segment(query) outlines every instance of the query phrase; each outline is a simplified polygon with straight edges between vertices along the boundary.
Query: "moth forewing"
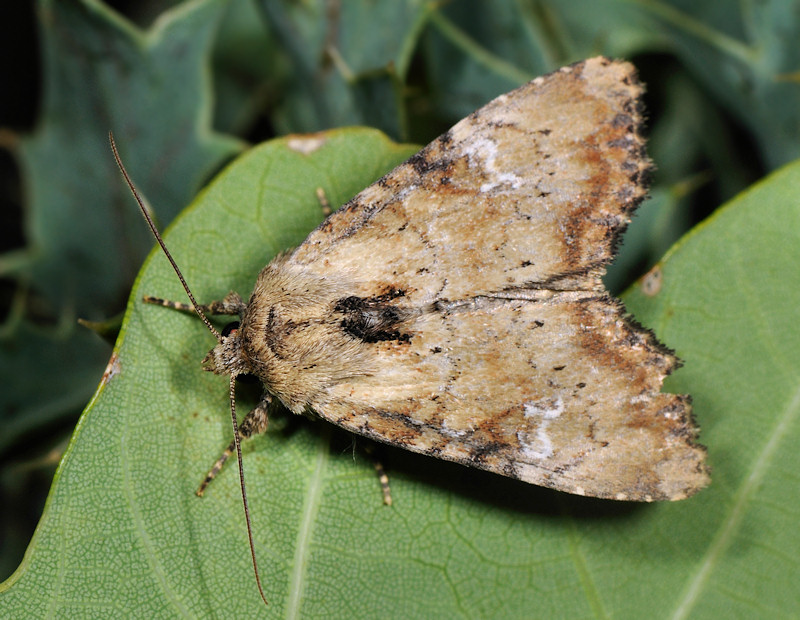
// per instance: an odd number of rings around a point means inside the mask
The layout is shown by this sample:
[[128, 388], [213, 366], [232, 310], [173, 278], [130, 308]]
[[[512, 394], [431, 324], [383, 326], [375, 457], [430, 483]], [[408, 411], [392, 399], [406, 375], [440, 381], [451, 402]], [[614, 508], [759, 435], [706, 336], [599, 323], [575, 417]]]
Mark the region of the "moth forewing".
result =
[[[708, 483], [704, 449], [693, 441], [697, 434], [687, 397], [659, 393], [662, 382], [678, 360], [647, 331], [626, 317], [622, 305], [607, 294], [600, 279], [631, 214], [645, 196], [649, 164], [641, 135], [640, 86], [631, 65], [596, 57], [540, 78], [485, 105], [333, 214], [279, 265], [283, 278], [334, 283], [297, 315], [297, 307], [281, 301], [261, 310], [273, 323], [258, 321], [261, 340], [251, 356], [279, 350], [292, 362], [289, 370], [270, 364], [260, 378], [294, 411], [304, 404], [329, 421], [380, 441], [576, 494], [642, 501], [686, 498]], [[324, 372], [315, 372], [313, 379], [291, 369], [318, 368], [320, 350], [332, 353]], [[259, 304], [272, 293], [257, 287]]]

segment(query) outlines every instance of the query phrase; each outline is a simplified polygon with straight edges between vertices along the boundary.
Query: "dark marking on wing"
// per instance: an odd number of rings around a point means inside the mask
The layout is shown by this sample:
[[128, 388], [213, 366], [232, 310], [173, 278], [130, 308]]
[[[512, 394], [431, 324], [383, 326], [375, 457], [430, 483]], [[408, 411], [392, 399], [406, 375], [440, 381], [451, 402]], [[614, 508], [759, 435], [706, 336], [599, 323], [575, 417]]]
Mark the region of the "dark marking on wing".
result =
[[367, 298], [352, 296], [339, 299], [334, 306], [334, 311], [343, 315], [340, 324], [343, 331], [353, 337], [368, 343], [387, 341], [409, 342], [411, 337], [409, 333], [402, 331], [402, 324], [412, 312], [392, 303], [396, 299], [404, 296], [404, 290], [393, 290], [388, 293], [379, 296]]

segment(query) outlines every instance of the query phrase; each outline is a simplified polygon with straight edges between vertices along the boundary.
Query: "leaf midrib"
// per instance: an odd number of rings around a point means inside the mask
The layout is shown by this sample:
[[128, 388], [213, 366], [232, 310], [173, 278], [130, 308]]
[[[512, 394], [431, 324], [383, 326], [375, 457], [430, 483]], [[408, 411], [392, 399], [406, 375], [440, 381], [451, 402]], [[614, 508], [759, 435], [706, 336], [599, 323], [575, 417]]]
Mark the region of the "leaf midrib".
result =
[[723, 556], [740, 525], [746, 509], [764, 477], [782, 440], [788, 433], [800, 413], [800, 388], [799, 386], [783, 414], [778, 420], [763, 449], [754, 462], [749, 475], [745, 479], [734, 497], [734, 501], [725, 520], [721, 524], [717, 534], [711, 544], [696, 574], [688, 583], [684, 594], [672, 615], [673, 620], [682, 620], [688, 617], [708, 580], [712, 570]]
[[286, 618], [299, 618], [305, 590], [306, 576], [313, 532], [319, 510], [322, 495], [324, 472], [328, 464], [330, 451], [330, 429], [326, 428], [323, 432], [318, 443], [315, 464], [309, 482], [301, 515], [302, 519], [297, 534], [293, 564], [293, 568], [290, 576], [286, 609]]

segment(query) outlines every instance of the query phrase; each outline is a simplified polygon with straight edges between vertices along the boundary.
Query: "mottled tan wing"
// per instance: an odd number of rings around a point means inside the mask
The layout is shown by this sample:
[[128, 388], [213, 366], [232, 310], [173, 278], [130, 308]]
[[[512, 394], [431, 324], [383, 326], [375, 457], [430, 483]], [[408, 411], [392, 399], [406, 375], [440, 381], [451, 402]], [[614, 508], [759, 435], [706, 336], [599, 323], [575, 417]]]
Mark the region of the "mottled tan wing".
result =
[[641, 121], [638, 99], [642, 89], [630, 64], [597, 57], [544, 76], [498, 98], [466, 118], [405, 163], [368, 188], [323, 223], [293, 254], [290, 261], [317, 275], [351, 273], [361, 285], [356, 295], [370, 296], [397, 289], [403, 290], [408, 302], [420, 304], [437, 299], [455, 300], [516, 287], [601, 290], [602, 266], [612, 258], [614, 240], [645, 193], [643, 177], [649, 166], [638, 131]]
[[[708, 484], [703, 448], [697, 445], [687, 397], [659, 393], [663, 378], [677, 364], [674, 357], [650, 333], [626, 320], [620, 304], [607, 295], [599, 278], [613, 254], [613, 243], [645, 193], [643, 177], [649, 167], [639, 135], [641, 88], [630, 65], [597, 57], [547, 75], [489, 103], [368, 189], [366, 189], [309, 236], [285, 261], [286, 269], [324, 283], [340, 283], [349, 296], [334, 303], [344, 319], [331, 318], [332, 333], [346, 344], [359, 342], [343, 370], [352, 372], [329, 381], [315, 381], [313, 394], [306, 403], [324, 418], [356, 432], [427, 454], [577, 494], [630, 500], [682, 499]], [[323, 360], [304, 366], [334, 378]], [[301, 402], [288, 389], [278, 391], [285, 403]], [[311, 385], [296, 391], [300, 396], [312, 393]]]
[[415, 451], [572, 493], [606, 498], [648, 501], [685, 498], [708, 484], [704, 449], [693, 444], [695, 436], [687, 397], [658, 393], [664, 376], [676, 362], [649, 334], [621, 319], [619, 303], [604, 294], [538, 291], [520, 299], [479, 298], [464, 303], [443, 305], [438, 311], [423, 314], [409, 323], [404, 340], [371, 344], [370, 357], [375, 373], [337, 383], [311, 404], [320, 415], [352, 431]]

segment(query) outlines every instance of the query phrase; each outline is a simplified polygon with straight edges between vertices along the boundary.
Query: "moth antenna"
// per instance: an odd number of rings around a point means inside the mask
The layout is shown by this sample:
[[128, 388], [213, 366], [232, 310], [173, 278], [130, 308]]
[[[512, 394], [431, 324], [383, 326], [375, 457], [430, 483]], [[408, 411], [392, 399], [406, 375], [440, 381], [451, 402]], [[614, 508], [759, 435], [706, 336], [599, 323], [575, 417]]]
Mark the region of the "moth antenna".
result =
[[[120, 157], [112, 132], [110, 130], [109, 135], [110, 145], [116, 162], [125, 180], [153, 234], [177, 275], [196, 313], [208, 329], [218, 341], [222, 340], [221, 334], [211, 323], [196, 301], [177, 264], [165, 244], [141, 197], [131, 179]], [[251, 555], [255, 577], [259, 593], [264, 603], [268, 605], [262, 585], [257, 563], [245, 483], [241, 446], [241, 438], [236, 416], [235, 401], [235, 385], [236, 375], [231, 373], [229, 388], [230, 409], [238, 464], [241, 492]]]
[[109, 137], [110, 145], [116, 162], [130, 190], [138, 204], [142, 213], [148, 224], [155, 238], [162, 249], [177, 275], [195, 311], [207, 328], [214, 336], [220, 343], [222, 339], [221, 334], [211, 323], [197, 303], [182, 274], [179, 268], [165, 244], [155, 224], [147, 210], [142, 199], [122, 162], [115, 143], [113, 132], [109, 131]]
[[235, 383], [236, 375], [230, 375], [229, 393], [231, 417], [238, 464], [241, 492], [246, 522], [246, 526], [255, 578], [260, 595], [266, 606], [268, 603], [262, 585], [258, 568], [252, 530], [249, 508], [246, 491], [241, 446], [241, 440], [237, 421], [235, 405]]

